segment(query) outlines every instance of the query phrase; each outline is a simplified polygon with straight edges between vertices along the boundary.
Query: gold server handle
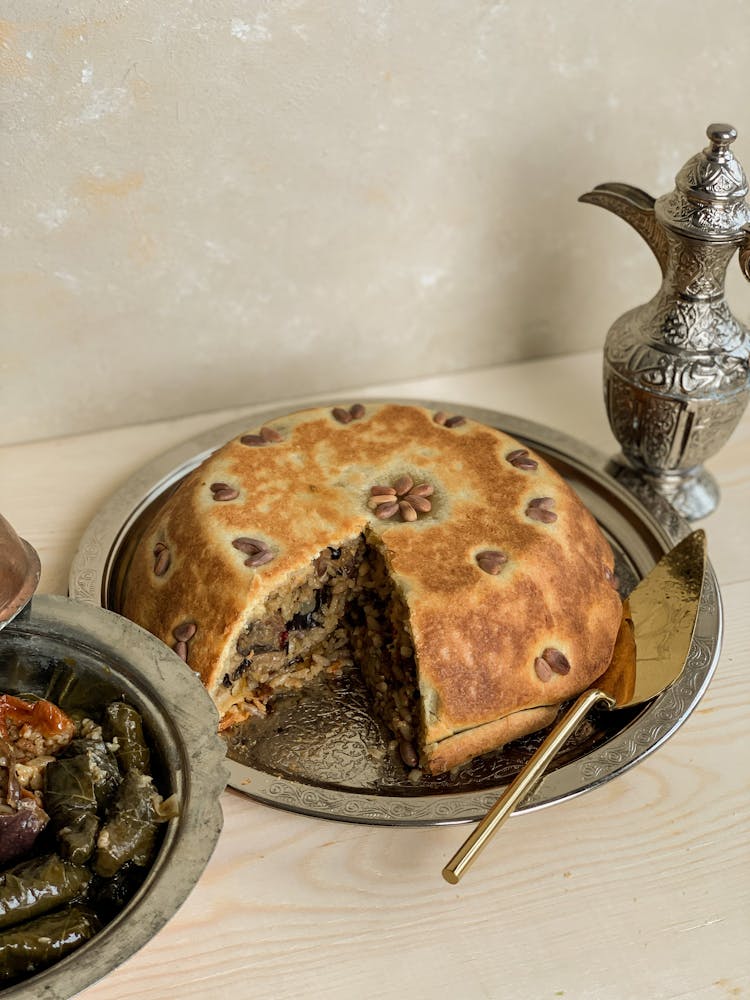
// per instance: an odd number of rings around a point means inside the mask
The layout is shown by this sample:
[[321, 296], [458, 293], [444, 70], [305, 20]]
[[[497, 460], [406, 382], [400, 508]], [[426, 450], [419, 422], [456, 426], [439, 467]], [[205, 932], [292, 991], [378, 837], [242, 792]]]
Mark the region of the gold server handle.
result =
[[551, 731], [529, 761], [443, 869], [442, 874], [447, 883], [456, 884], [494, 834], [515, 808], [537, 784], [553, 757], [593, 706], [602, 699], [607, 700], [611, 709], [615, 704], [614, 700], [599, 689], [590, 689], [579, 697]]

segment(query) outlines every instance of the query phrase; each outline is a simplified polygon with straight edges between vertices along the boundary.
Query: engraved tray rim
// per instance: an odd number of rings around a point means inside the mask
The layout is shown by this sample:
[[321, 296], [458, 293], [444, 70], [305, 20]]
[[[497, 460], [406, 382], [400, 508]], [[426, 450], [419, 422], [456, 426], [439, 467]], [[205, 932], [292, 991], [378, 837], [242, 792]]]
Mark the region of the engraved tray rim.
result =
[[[531, 811], [566, 800], [597, 787], [634, 766], [659, 747], [684, 723], [704, 695], [719, 659], [723, 630], [723, 611], [718, 582], [709, 561], [694, 637], [683, 675], [616, 734], [597, 748], [549, 772], [515, 812]], [[415, 398], [365, 398], [366, 403], [395, 402], [459, 412], [480, 422], [496, 426], [586, 478], [603, 509], [592, 511], [599, 518], [605, 510], [611, 522], [606, 525], [610, 536], [620, 534], [622, 549], [646, 572], [661, 554], [692, 530], [685, 520], [637, 474], [608, 460], [592, 446], [555, 429], [503, 412], [459, 404]], [[289, 406], [249, 410], [247, 414], [212, 428], [171, 447], [130, 476], [102, 506], [84, 530], [69, 570], [69, 595], [75, 599], [107, 608], [114, 564], [141, 512], [224, 442], [248, 427], [291, 412]], [[335, 788], [268, 773], [227, 758], [229, 787], [261, 802], [315, 817], [374, 825], [425, 826], [478, 821], [497, 800], [504, 784], [478, 790], [415, 794], [413, 785], [403, 796], [377, 793], [369, 789]], [[292, 404], [294, 409], [326, 405], [317, 400]]]

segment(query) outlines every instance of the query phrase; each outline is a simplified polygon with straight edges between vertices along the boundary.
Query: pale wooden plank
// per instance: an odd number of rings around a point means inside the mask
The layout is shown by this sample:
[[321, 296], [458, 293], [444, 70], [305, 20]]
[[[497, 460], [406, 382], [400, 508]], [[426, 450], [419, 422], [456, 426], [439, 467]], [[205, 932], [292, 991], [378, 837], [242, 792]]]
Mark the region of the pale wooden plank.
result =
[[142, 952], [84, 997], [91, 1000], [154, 1000], [169, 994], [201, 999], [223, 989], [243, 997], [466, 996], [637, 998], [731, 996], [730, 989], [748, 989], [750, 925], [750, 802], [746, 761], [750, 758], [750, 737], [746, 716], [750, 684], [745, 662], [750, 630], [744, 614], [750, 600], [750, 583], [726, 587], [727, 641], [715, 678], [697, 711], [662, 749], [622, 776], [579, 799], [512, 819], [471, 873], [455, 889], [442, 882], [439, 869], [463, 836], [464, 827], [412, 830], [366, 828], [289, 815], [228, 792], [224, 795], [225, 830], [205, 875], [177, 917]]

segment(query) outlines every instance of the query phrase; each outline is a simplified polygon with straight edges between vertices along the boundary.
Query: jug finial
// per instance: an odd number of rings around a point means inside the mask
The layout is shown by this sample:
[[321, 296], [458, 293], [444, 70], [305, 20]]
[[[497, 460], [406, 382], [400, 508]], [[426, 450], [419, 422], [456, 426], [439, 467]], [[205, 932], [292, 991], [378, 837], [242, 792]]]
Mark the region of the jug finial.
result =
[[744, 239], [744, 227], [750, 224], [750, 207], [745, 200], [748, 193], [748, 182], [742, 167], [730, 148], [737, 136], [736, 128], [726, 123], [712, 123], [705, 132], [711, 144], [689, 159], [677, 174], [675, 190], [656, 200], [655, 211], [658, 221], [681, 235], [704, 241], [739, 242]]
[[712, 123], [707, 128], [706, 133], [712, 145], [709, 152], [714, 153], [724, 152], [737, 138], [737, 130], [732, 126], [725, 123]]

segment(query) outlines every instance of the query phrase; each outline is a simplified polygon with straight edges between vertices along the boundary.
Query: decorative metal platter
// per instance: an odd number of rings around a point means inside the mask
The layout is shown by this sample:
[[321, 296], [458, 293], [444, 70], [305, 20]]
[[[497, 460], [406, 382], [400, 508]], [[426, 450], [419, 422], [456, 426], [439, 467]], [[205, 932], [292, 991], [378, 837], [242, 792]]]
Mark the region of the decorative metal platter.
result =
[[[386, 733], [370, 713], [367, 693], [356, 670], [339, 677], [326, 677], [300, 693], [277, 698], [265, 719], [252, 719], [225, 734], [230, 787], [261, 801], [298, 812], [337, 820], [386, 825], [429, 825], [475, 821], [483, 816], [545, 735], [536, 733], [447, 774], [411, 781]], [[648, 704], [624, 711], [592, 713], [579, 728], [520, 811], [526, 811], [559, 802], [596, 787], [633, 766], [655, 750], [685, 722], [705, 692], [718, 661], [723, 628], [721, 598], [713, 569], [709, 565], [693, 640], [684, 671], [678, 681]], [[635, 474], [610, 463], [598, 451], [556, 430], [499, 412], [461, 406], [464, 415], [504, 430], [542, 455], [573, 487], [596, 518], [613, 549], [624, 596], [673, 545], [690, 530], [686, 522]], [[206, 432], [161, 455], [129, 479], [102, 508], [85, 531], [70, 569], [69, 596], [117, 611], [131, 553], [146, 525], [187, 473], [228, 440], [246, 429], [287, 413], [289, 408], [259, 411]], [[411, 399], [399, 400], [444, 410], [455, 404]]]

